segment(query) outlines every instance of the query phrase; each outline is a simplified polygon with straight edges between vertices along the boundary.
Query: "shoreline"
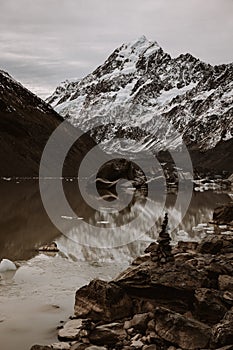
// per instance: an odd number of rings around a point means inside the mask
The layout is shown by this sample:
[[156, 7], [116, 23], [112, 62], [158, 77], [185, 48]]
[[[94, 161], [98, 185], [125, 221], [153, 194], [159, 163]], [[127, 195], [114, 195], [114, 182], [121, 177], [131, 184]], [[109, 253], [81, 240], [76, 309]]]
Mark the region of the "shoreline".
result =
[[[58, 331], [58, 338], [60, 342], [49, 346], [33, 346], [30, 350], [67, 349], [73, 350], [138, 349], [148, 350], [203, 349], [233, 349], [233, 235], [232, 231], [210, 234], [199, 242], [179, 242], [175, 247], [170, 247], [170, 239], [164, 222], [158, 241], [153, 243], [146, 249], [146, 254], [134, 260], [132, 264], [116, 278], [109, 282], [97, 279], [92, 280], [89, 284], [77, 290], [74, 311], [75, 316], [61, 327]], [[228, 205], [224, 209], [215, 211], [214, 218], [220, 224], [225, 216], [224, 222], [232, 223], [232, 213], [233, 205]]]

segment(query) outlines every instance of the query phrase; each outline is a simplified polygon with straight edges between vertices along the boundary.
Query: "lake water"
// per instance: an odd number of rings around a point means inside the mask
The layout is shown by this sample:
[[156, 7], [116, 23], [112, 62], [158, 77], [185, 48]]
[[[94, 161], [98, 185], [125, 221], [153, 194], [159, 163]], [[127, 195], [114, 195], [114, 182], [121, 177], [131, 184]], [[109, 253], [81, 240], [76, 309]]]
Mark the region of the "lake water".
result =
[[[175, 208], [176, 192], [166, 194], [166, 207], [161, 210], [161, 204], [164, 198], [163, 194], [156, 190], [149, 206], [145, 206], [146, 199], [133, 195], [133, 199], [127, 208], [121, 210], [120, 215], [102, 209], [98, 212], [89, 206], [81, 196], [76, 181], [64, 181], [65, 193], [70, 204], [77, 217], [73, 216], [68, 212], [59, 213], [60, 203], [51, 194], [51, 202], [61, 220], [61, 226], [55, 227], [46, 213], [42, 204], [37, 182], [30, 180], [26, 181], [0, 181], [0, 259], [7, 258], [18, 262], [19, 266], [16, 272], [2, 273], [0, 281], [0, 337], [1, 347], [5, 350], [27, 350], [34, 344], [48, 344], [56, 341], [56, 326], [61, 325], [60, 321], [65, 321], [73, 312], [75, 291], [80, 287], [96, 277], [110, 280], [126, 267], [135, 257], [142, 253], [147, 245], [157, 238], [163, 216], [168, 211], [170, 232], [174, 243], [179, 240], [199, 240], [206, 234], [211, 231], [211, 226], [204, 226], [212, 219], [213, 209], [230, 201], [229, 194], [212, 192], [194, 193], [187, 212], [181, 222], [181, 213], [185, 207], [185, 203], [179, 202], [180, 206]], [[59, 254], [52, 255], [38, 254], [37, 247], [55, 240], [60, 250]], [[147, 223], [155, 216], [159, 218], [149, 230]], [[129, 225], [140, 214], [140, 220], [134, 225]], [[111, 208], [112, 202], [108, 200], [105, 209]], [[117, 229], [125, 225], [124, 232]], [[59, 232], [62, 227], [63, 233]], [[48, 179], [48, 188], [50, 183]]]

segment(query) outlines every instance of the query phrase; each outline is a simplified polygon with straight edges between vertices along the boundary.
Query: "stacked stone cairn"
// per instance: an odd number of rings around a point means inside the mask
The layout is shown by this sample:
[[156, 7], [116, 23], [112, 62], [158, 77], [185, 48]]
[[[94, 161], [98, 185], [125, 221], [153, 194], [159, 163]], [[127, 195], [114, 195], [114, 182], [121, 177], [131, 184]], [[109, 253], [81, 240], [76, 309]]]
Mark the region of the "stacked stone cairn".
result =
[[170, 262], [172, 262], [174, 259], [172, 252], [172, 249], [170, 244], [171, 238], [168, 232], [168, 215], [166, 212], [165, 215], [162, 225], [162, 229], [160, 233], [159, 232], [158, 244], [154, 245], [153, 248], [150, 253], [151, 259], [155, 264], [156, 262], [158, 266]]

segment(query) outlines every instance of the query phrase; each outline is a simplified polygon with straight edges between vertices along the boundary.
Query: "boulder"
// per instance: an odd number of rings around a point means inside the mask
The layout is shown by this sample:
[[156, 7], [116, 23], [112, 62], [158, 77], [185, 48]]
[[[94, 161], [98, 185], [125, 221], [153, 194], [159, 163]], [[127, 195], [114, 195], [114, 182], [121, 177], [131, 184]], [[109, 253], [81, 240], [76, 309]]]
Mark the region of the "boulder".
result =
[[64, 324], [63, 328], [58, 331], [58, 339], [61, 340], [77, 340], [79, 339], [79, 335], [82, 325], [82, 320], [80, 319], [73, 319]]
[[112, 324], [107, 324], [99, 326], [98, 326], [90, 333], [89, 338], [90, 342], [96, 345], [114, 345], [115, 343], [120, 341], [126, 338], [127, 334], [125, 330], [123, 328], [123, 324], [121, 323], [110, 323]]
[[192, 319], [189, 319], [177, 313], [171, 311], [167, 309], [159, 307], [155, 311], [155, 329], [158, 335], [165, 340], [175, 345], [187, 350], [192, 350], [202, 348], [207, 348], [210, 340], [211, 334], [211, 328], [208, 326], [202, 323]]
[[204, 238], [200, 243], [197, 249], [198, 252], [202, 254], [219, 254], [223, 246], [223, 241], [222, 237], [223, 236], [210, 234]]
[[233, 278], [232, 276], [224, 275], [220, 275], [218, 279], [219, 287], [220, 290], [226, 291], [233, 292]]
[[90, 284], [81, 288], [76, 292], [75, 305], [74, 309], [76, 317], [85, 318], [90, 318], [94, 321], [104, 321], [111, 322], [122, 318], [131, 316], [132, 312], [132, 301], [123, 289], [119, 286], [112, 282], [109, 283], [101, 280], [96, 279], [90, 282]]
[[151, 275], [150, 271], [151, 269], [150, 265], [147, 264], [147, 263], [143, 263], [138, 266], [131, 266], [124, 271], [114, 279], [114, 282], [121, 286], [125, 289], [127, 289], [127, 287], [138, 288], [145, 288], [150, 285]]
[[209, 324], [215, 324], [219, 322], [223, 317], [227, 311], [227, 309], [225, 305], [224, 304], [224, 298], [222, 297], [222, 293], [217, 290], [210, 289], [204, 288], [200, 288], [195, 291], [195, 297], [194, 306], [195, 308], [194, 313], [197, 319], [203, 322], [207, 322]]
[[174, 289], [186, 291], [192, 291], [198, 288], [211, 285], [207, 273], [204, 269], [197, 269], [187, 262], [183, 264], [168, 264], [164, 267], [155, 268], [151, 270], [151, 284], [155, 286], [161, 286], [168, 287]]
[[204, 238], [200, 243], [196, 251], [202, 254], [218, 254], [233, 253], [233, 236], [232, 234], [228, 234], [220, 235], [222, 234], [217, 235], [213, 234], [210, 234]]

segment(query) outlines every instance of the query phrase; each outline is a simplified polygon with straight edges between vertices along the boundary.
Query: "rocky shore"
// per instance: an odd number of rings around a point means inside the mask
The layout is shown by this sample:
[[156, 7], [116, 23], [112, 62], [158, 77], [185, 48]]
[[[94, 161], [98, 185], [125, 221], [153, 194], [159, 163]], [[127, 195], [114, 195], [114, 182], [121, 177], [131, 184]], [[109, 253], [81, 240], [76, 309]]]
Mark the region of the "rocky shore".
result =
[[151, 350], [202, 349], [233, 349], [233, 234], [232, 230], [233, 218], [233, 204], [223, 207], [217, 208], [213, 216], [216, 224], [226, 224], [227, 228], [223, 235], [217, 228], [214, 234], [209, 234], [200, 242], [179, 242], [175, 247], [170, 245], [170, 237], [167, 228], [168, 218], [166, 214], [157, 242], [152, 243], [146, 250], [144, 255], [134, 260], [131, 266], [110, 282], [96, 279], [76, 292], [74, 311], [75, 316], [58, 329], [58, 343], [47, 346], [35, 345], [30, 350], [48, 350], [53, 349], [82, 350], [133, 349]]

